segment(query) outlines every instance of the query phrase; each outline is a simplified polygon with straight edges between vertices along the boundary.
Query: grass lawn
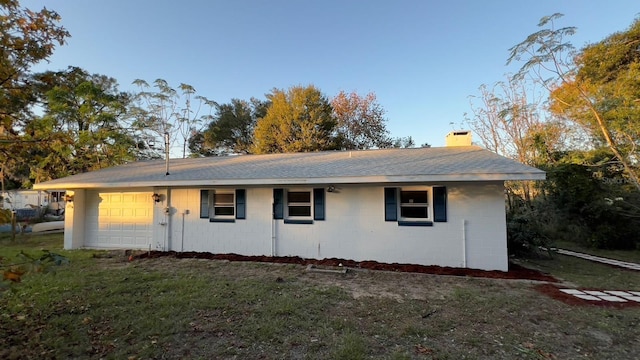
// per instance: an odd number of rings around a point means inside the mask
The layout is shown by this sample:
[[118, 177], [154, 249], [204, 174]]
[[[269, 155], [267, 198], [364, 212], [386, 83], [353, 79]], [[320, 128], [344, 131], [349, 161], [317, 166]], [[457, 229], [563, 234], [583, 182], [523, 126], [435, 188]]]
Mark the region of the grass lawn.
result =
[[[14, 242], [0, 238], [1, 267], [22, 261], [17, 255], [21, 250], [38, 257], [45, 248], [70, 258], [69, 265], [51, 266], [44, 271], [25, 274], [21, 281], [0, 292], [0, 358], [102, 358], [125, 359], [167, 358], [276, 359], [560, 359], [588, 358], [635, 359], [640, 353], [640, 307], [618, 309], [593, 306], [571, 306], [536, 291], [534, 282], [371, 271], [351, 271], [346, 274], [307, 273], [304, 266], [276, 264], [231, 262], [166, 257], [129, 262], [123, 254], [83, 250], [61, 251], [62, 235], [38, 236], [27, 235]], [[578, 287], [640, 291], [640, 274], [563, 256], [550, 260], [522, 261], [525, 265], [540, 268]]]

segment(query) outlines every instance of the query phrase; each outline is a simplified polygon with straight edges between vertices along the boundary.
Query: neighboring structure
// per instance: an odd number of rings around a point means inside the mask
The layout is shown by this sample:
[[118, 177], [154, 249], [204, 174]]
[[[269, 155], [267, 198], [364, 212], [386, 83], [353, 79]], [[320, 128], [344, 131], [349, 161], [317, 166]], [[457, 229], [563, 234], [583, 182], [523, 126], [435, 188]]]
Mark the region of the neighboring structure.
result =
[[65, 191], [57, 190], [46, 191], [38, 190], [9, 190], [0, 193], [0, 209], [8, 209], [14, 211], [18, 221], [32, 221], [43, 216], [48, 217], [52, 217], [56, 219], [62, 219], [64, 214], [65, 204], [64, 199]]
[[33, 208], [46, 207], [54, 203], [60, 203], [60, 205], [65, 205], [63, 200], [65, 192], [58, 190], [47, 191], [37, 190], [7, 190], [9, 191], [0, 192], [0, 208], [10, 209], [14, 210], [16, 209]]
[[37, 208], [46, 203], [47, 196], [45, 191], [25, 190], [8, 190], [10, 191], [1, 192], [0, 195], [2, 201], [0, 201], [0, 208], [10, 209], [12, 210], [30, 207]]
[[507, 255], [504, 180], [542, 180], [545, 176], [543, 171], [510, 160], [475, 146], [449, 146], [451, 147], [250, 155], [170, 160], [170, 175], [165, 175], [165, 161], [144, 161], [37, 184], [36, 189], [69, 189], [65, 223], [65, 248], [118, 248], [233, 253], [245, 255], [298, 256], [305, 258], [336, 258], [498, 270], [507, 270]]

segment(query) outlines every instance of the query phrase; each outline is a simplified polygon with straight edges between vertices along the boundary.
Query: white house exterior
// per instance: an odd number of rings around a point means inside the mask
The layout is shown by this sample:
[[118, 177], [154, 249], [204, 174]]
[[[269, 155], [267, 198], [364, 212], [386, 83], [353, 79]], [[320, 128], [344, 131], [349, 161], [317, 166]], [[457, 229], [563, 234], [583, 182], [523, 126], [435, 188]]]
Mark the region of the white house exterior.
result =
[[504, 180], [544, 180], [544, 172], [497, 155], [474, 145], [436, 148], [397, 149], [235, 156], [171, 160], [169, 175], [165, 175], [165, 161], [139, 162], [37, 184], [37, 189], [64, 188], [74, 197], [66, 206], [64, 246], [68, 249], [87, 247], [92, 248], [145, 249], [275, 256], [296, 256], [319, 259], [330, 258], [471, 268], [506, 271], [508, 267], [504, 191]]

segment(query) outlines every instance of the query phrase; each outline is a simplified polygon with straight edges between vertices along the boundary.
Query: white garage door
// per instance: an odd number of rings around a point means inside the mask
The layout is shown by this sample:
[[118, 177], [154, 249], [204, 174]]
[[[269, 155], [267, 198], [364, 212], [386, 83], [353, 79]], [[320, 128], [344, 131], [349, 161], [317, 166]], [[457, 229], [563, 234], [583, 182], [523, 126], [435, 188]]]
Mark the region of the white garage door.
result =
[[89, 192], [87, 204], [86, 246], [98, 248], [112, 248], [147, 249], [151, 242], [152, 234], [153, 210], [152, 192], [129, 192], [105, 193]]

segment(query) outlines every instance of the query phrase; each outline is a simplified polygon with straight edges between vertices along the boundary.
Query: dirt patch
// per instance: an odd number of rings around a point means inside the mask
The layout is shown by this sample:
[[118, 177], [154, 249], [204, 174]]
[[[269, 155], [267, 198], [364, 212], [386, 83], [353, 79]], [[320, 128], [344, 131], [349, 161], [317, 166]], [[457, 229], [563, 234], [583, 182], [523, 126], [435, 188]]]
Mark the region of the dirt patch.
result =
[[332, 258], [319, 260], [296, 257], [249, 256], [234, 254], [216, 254], [201, 252], [180, 252], [170, 251], [166, 252], [152, 251], [133, 256], [134, 259], [157, 258], [161, 257], [190, 258], [218, 260], [258, 262], [324, 266], [334, 267], [339, 265], [349, 268], [390, 271], [397, 272], [420, 273], [427, 274], [500, 279], [520, 279], [550, 282], [559, 282], [555, 277], [536, 270], [528, 269], [517, 264], [509, 263], [509, 268], [507, 272], [482, 270], [476, 269], [417, 265], [413, 264], [383, 263], [372, 261], [365, 261], [359, 262], [351, 260]]
[[[535, 286], [535, 290], [552, 298], [573, 306], [595, 306], [611, 308], [619, 308], [640, 307], [640, 303], [634, 301], [620, 302], [615, 302], [603, 300], [598, 301], [594, 300], [586, 300], [560, 291], [559, 288], [552, 284], [540, 284]], [[597, 289], [584, 289], [587, 290], [599, 290]]]

